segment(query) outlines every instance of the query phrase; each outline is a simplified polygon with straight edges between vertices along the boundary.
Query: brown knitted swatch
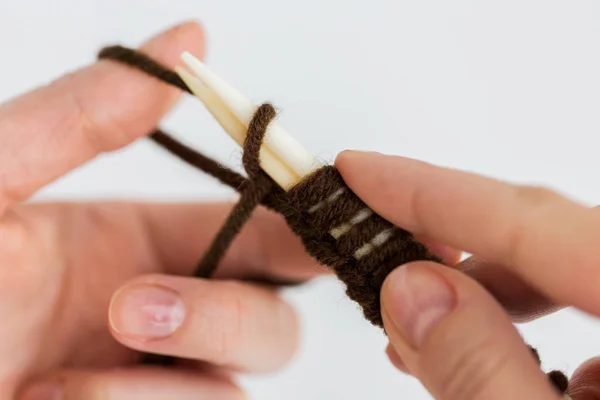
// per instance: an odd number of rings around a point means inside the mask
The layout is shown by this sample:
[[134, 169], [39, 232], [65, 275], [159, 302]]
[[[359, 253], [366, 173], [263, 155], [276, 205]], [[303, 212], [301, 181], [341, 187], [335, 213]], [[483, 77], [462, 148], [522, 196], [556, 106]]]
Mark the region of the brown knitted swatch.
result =
[[[392, 224], [374, 212], [349, 189], [334, 166], [323, 166], [287, 192], [281, 189], [260, 167], [258, 155], [267, 127], [276, 114], [271, 104], [264, 104], [258, 108], [249, 125], [243, 151], [243, 162], [247, 178], [223, 166], [178, 142], [160, 130], [153, 132], [149, 137], [171, 153], [240, 192], [241, 197], [195, 270], [194, 276], [208, 278], [213, 274], [228, 247], [258, 205], [262, 205], [282, 215], [291, 229], [301, 240], [307, 252], [323, 265], [330, 267], [345, 285], [347, 295], [360, 305], [366, 319], [378, 327], [383, 327], [380, 310], [380, 289], [387, 275], [398, 266], [417, 260], [442, 261], [423, 244], [415, 240], [412, 234]], [[103, 49], [99, 54], [100, 59], [111, 59], [138, 69], [162, 81], [191, 93], [177, 74], [137, 51], [119, 46], [112, 46]], [[566, 393], [568, 378], [558, 371], [551, 371], [548, 378], [561, 393]], [[536, 349], [531, 348], [534, 355], [539, 360]]]

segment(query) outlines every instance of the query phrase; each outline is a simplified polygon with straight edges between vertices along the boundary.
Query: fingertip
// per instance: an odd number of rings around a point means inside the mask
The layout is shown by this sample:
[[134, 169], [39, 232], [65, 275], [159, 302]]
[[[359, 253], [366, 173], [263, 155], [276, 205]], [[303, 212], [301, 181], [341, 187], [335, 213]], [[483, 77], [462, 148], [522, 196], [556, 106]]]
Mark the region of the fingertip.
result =
[[187, 51], [199, 58], [204, 58], [205, 54], [205, 32], [202, 25], [198, 21], [190, 20], [171, 27], [147, 40], [141, 47], [142, 50], [162, 61], [162, 63], [171, 68], [180, 63], [180, 56], [183, 51]]
[[402, 372], [406, 374], [410, 374], [410, 373], [403, 360], [402, 359], [391, 344], [388, 344], [386, 348], [386, 354], [389, 360], [395, 368]]
[[388, 304], [394, 300], [394, 296], [398, 286], [404, 285], [408, 270], [416, 270], [418, 274], [420, 269], [435, 269], [438, 265], [437, 263], [429, 261], [417, 261], [399, 266], [389, 273], [383, 283], [381, 290], [381, 300], [384, 305]]
[[343, 163], [347, 157], [352, 157], [352, 155], [355, 151], [353, 150], [348, 149], [341, 151], [336, 157], [336, 158], [334, 162], [335, 165], [338, 165], [340, 162]]
[[340, 171], [355, 167], [357, 163], [369, 162], [375, 158], [383, 157], [382, 153], [370, 151], [348, 150], [344, 150], [338, 154], [335, 160], [334, 164]]
[[203, 361], [236, 370], [271, 371], [281, 367], [291, 360], [297, 352], [300, 337], [299, 318], [291, 304], [282, 300], [274, 291], [264, 287], [231, 280], [206, 280], [188, 277], [151, 274], [136, 278], [119, 289], [111, 300], [108, 321], [111, 333], [118, 342], [131, 349], [148, 353]]
[[[149, 133], [180, 98], [182, 91], [157, 79], [149, 79], [146, 74], [110, 60], [100, 59], [98, 63], [90, 68], [80, 70], [77, 79], [69, 83], [85, 118], [88, 124], [79, 129], [87, 131], [82, 137], [94, 140], [90, 144], [94, 153], [116, 150]], [[169, 28], [150, 38], [140, 47], [139, 51], [168, 69], [172, 69], [181, 63], [180, 56], [182, 52], [187, 51], [200, 57], [204, 55], [205, 47], [204, 32], [200, 24], [194, 21], [189, 21]]]
[[573, 400], [596, 400], [600, 399], [600, 357], [593, 357], [582, 364], [574, 371], [569, 384], [569, 393]]
[[386, 277], [381, 287], [381, 301], [382, 311], [384, 311], [387, 305], [392, 301], [393, 289], [395, 286], [395, 281], [402, 279], [401, 276], [403, 271], [401, 270], [406, 266], [399, 266], [390, 272]]
[[420, 161], [400, 156], [370, 152], [354, 151], [347, 151], [340, 154], [336, 162], [336, 166], [348, 187], [364, 202], [377, 213], [395, 225], [414, 233], [423, 232], [423, 228], [419, 226], [419, 210], [415, 210], [416, 204], [415, 199], [418, 192], [426, 179], [425, 172], [428, 164]]
[[114, 293], [109, 306], [109, 313], [108, 317], [110, 328], [115, 336], [139, 342], [145, 342], [166, 339], [173, 335], [185, 322], [188, 310], [180, 293], [169, 285], [164, 284], [158, 275], [156, 278], [147, 277], [142, 281], [137, 281], [125, 285]]
[[554, 390], [524, 345], [521, 337], [504, 311], [484, 289], [457, 270], [433, 263], [419, 261], [402, 266], [390, 273], [382, 288], [382, 311], [387, 332], [394, 347], [408, 368], [428, 389], [437, 398], [457, 398], [466, 399], [493, 398], [492, 394], [503, 393], [496, 398], [543, 398], [553, 398]]

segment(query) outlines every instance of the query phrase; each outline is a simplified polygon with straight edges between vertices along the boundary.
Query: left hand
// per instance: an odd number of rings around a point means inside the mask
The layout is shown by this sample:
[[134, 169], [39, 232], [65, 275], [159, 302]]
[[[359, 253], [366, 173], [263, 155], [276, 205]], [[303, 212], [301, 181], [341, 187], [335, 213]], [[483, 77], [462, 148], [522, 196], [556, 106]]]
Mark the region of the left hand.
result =
[[[0, 399], [55, 400], [160, 400], [208, 398], [218, 400], [234, 400], [246, 398], [229, 375], [235, 371], [269, 371], [281, 367], [295, 352], [298, 339], [298, 323], [293, 309], [270, 288], [239, 281], [248, 278], [270, 278], [300, 282], [325, 272], [309, 256], [281, 218], [262, 209], [257, 210], [221, 263], [214, 280], [187, 278], [231, 208], [230, 204], [146, 204], [135, 202], [115, 202], [22, 204], [40, 188], [101, 153], [118, 149], [151, 132], [180, 95], [178, 90], [117, 63], [102, 60], [0, 106], [0, 306]], [[198, 24], [187, 23], [157, 35], [141, 49], [167, 66], [174, 67], [184, 49], [202, 56], [204, 35]], [[138, 364], [141, 351], [189, 359], [172, 369]]]

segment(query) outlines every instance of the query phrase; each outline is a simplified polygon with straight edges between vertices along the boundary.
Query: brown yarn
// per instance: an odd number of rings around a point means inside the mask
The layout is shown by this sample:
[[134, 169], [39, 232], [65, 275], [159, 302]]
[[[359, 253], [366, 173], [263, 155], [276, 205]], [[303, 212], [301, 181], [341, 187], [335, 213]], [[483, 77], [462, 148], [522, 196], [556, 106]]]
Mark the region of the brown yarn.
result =
[[569, 385], [569, 379], [565, 374], [560, 371], [555, 370], [548, 373], [547, 375], [552, 385], [561, 393], [567, 393]]
[[[550, 382], [554, 388], [558, 390], [560, 394], [567, 394], [569, 387], [569, 380], [567, 376], [561, 371], [557, 370], [552, 370], [546, 374]], [[541, 361], [539, 353], [536, 349], [531, 346], [528, 346], [537, 362], [541, 365]]]
[[258, 156], [260, 147], [268, 125], [271, 120], [275, 115], [273, 108], [263, 106], [258, 109], [248, 128], [253, 134], [247, 136], [244, 144], [243, 163], [249, 178], [240, 186], [241, 197], [215, 238], [205, 255], [196, 268], [196, 275], [201, 276], [212, 276], [218, 264], [227, 249], [244, 224], [249, 218], [254, 210], [273, 189], [274, 184], [259, 166]]
[[[249, 125], [243, 151], [243, 163], [247, 178], [180, 143], [159, 129], [149, 135], [153, 141], [180, 159], [214, 177], [239, 192], [241, 196], [209, 248], [197, 266], [194, 276], [207, 278], [212, 276], [228, 247], [258, 205], [262, 205], [281, 214], [295, 234], [300, 238], [308, 253], [322, 264], [330, 267], [345, 285], [347, 295], [361, 306], [365, 318], [378, 327], [383, 327], [380, 310], [380, 289], [387, 275], [398, 266], [418, 260], [442, 261], [423, 244], [417, 241], [411, 233], [395, 226], [374, 212], [349, 189], [334, 166], [324, 166], [285, 193], [260, 167], [258, 155], [267, 127], [276, 114], [274, 108], [268, 103], [258, 107]], [[99, 59], [111, 59], [140, 70], [155, 78], [191, 93], [189, 89], [176, 73], [161, 65], [140, 52], [120, 46], [111, 46], [100, 50]], [[547, 375], [555, 388], [562, 393], [567, 393], [568, 379], [561, 371], [552, 371]], [[530, 347], [534, 355], [539, 363], [538, 351]]]

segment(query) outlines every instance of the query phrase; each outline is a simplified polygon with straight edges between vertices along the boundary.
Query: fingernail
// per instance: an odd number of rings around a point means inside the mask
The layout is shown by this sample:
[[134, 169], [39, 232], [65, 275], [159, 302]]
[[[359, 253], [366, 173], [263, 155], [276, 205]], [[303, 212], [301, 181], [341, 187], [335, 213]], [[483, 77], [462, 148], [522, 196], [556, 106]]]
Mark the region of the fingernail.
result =
[[372, 155], [385, 155], [379, 151], [371, 150], [351, 150], [351, 153], [357, 154]]
[[456, 303], [456, 299], [454, 291], [444, 279], [436, 273], [426, 268], [417, 266], [404, 266], [395, 270], [389, 277], [388, 296], [384, 296], [384, 307], [404, 338], [409, 341], [409, 345], [418, 348], [423, 342], [434, 327], [446, 316], [452, 311]]
[[359, 156], [363, 155], [370, 156], [383, 156], [384, 154], [378, 151], [372, 150], [358, 150], [348, 149], [341, 152], [346, 155], [355, 156]]
[[186, 313], [185, 306], [178, 293], [172, 289], [157, 285], [138, 284], [123, 288], [114, 296], [110, 306], [109, 319], [112, 329], [121, 334], [141, 340], [148, 340], [165, 338], [171, 335], [181, 326], [184, 321]]
[[46, 381], [35, 384], [25, 391], [22, 400], [63, 400], [65, 399], [63, 391], [62, 386], [59, 382], [55, 381]]

